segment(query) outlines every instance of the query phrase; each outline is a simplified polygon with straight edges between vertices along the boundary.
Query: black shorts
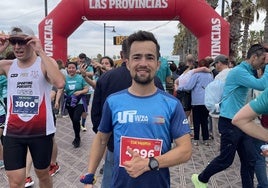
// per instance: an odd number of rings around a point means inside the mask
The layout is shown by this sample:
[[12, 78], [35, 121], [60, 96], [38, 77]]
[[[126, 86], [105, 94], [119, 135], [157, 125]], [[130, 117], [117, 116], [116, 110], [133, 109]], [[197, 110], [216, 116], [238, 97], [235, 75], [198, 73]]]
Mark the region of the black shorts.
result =
[[184, 111], [191, 111], [192, 107], [191, 102], [191, 92], [189, 91], [177, 91], [177, 97], [180, 101], [184, 109]]
[[3, 153], [5, 168], [7, 170], [15, 170], [23, 168], [27, 167], [26, 166], [26, 161], [27, 149], [29, 148], [32, 158], [34, 167], [37, 169], [45, 169], [50, 165], [52, 152], [53, 142], [53, 135], [55, 134], [51, 134], [51, 135], [39, 137], [29, 138], [17, 138], [6, 136], [3, 137]]

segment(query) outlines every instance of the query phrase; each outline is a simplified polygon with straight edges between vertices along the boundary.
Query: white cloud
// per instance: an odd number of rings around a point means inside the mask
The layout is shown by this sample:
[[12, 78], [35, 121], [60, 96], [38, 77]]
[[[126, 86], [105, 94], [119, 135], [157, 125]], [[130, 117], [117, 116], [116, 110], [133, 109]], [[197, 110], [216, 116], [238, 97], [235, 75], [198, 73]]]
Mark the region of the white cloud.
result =
[[[85, 21], [68, 39], [68, 55], [77, 56], [80, 52], [84, 52], [90, 57], [96, 57], [97, 53], [103, 54], [104, 34], [104, 29], [103, 24], [105, 23], [110, 26], [115, 26], [116, 33], [111, 32], [112, 29], [106, 27], [106, 55], [112, 56], [115, 55], [119, 55], [120, 46], [113, 46], [113, 36], [118, 35], [129, 35], [138, 30], [146, 30], [154, 33], [160, 44], [161, 50], [161, 54], [165, 56], [167, 55], [171, 55], [173, 49], [174, 37], [178, 32], [177, 25], [179, 21], [171, 21], [167, 20], [168, 21], [98, 21]], [[24, 24], [30, 26], [38, 35], [38, 25], [45, 16], [45, 11], [44, 0], [1, 0], [0, 23], [1, 26], [0, 31], [9, 32], [11, 26]], [[60, 1], [61, 0], [54, 0], [52, 1], [47, 1], [48, 5], [48, 13], [53, 10]], [[262, 26], [263, 28], [263, 22], [259, 21], [255, 28]]]

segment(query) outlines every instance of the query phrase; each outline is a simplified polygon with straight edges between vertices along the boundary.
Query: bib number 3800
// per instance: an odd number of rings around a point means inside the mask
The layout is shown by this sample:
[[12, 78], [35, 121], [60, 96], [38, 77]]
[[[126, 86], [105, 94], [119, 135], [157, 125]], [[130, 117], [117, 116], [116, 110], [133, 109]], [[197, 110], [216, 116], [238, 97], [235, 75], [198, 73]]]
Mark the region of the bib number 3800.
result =
[[13, 95], [13, 107], [12, 111], [13, 113], [22, 114], [38, 114], [38, 110], [39, 98], [38, 96], [27, 96]]

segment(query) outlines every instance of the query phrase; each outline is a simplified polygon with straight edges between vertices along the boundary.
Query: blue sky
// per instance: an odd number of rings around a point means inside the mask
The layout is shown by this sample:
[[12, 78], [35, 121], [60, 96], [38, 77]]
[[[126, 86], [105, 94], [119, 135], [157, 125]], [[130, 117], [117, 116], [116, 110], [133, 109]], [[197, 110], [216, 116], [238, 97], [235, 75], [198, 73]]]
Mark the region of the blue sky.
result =
[[[85, 21], [68, 39], [68, 55], [77, 57], [80, 52], [86, 53], [89, 57], [94, 58], [98, 53], [103, 54], [104, 32], [103, 24], [106, 23], [107, 26], [115, 26], [116, 33], [110, 32], [113, 30], [106, 27], [106, 55], [112, 56], [115, 55], [119, 55], [120, 50], [120, 46], [113, 46], [113, 36], [120, 35], [126, 36], [138, 30], [144, 30], [153, 32], [160, 43], [161, 50], [161, 54], [165, 56], [171, 55], [173, 47], [174, 37], [178, 32], [177, 25], [178, 21], [168, 21], [129, 21], [126, 25], [126, 21]], [[38, 36], [38, 25], [45, 16], [44, 0], [1, 0], [0, 23], [0, 31], [8, 32], [11, 26], [24, 24], [30, 26]], [[60, 1], [61, 0], [47, 0], [48, 4], [48, 13], [53, 10]], [[258, 30], [263, 27], [264, 23], [262, 21], [264, 17], [263, 15], [259, 22], [252, 25], [251, 28]], [[220, 13], [220, 7], [216, 10]]]

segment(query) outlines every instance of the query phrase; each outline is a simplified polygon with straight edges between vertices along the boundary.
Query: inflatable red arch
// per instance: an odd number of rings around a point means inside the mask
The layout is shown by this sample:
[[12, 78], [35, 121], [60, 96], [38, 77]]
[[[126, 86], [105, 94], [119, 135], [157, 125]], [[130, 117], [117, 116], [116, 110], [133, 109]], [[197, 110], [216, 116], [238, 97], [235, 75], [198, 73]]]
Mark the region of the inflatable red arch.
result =
[[121, 21], [162, 20], [178, 20], [196, 36], [198, 40], [198, 60], [207, 56], [215, 57], [219, 54], [224, 54], [228, 56], [229, 52], [229, 23], [222, 18], [205, 0], [62, 0], [52, 12], [39, 23], [39, 36], [42, 42], [45, 51], [47, 55], [56, 59], [63, 59], [65, 62], [67, 58], [67, 39], [83, 22], [83, 16], [90, 20], [116, 20]]

